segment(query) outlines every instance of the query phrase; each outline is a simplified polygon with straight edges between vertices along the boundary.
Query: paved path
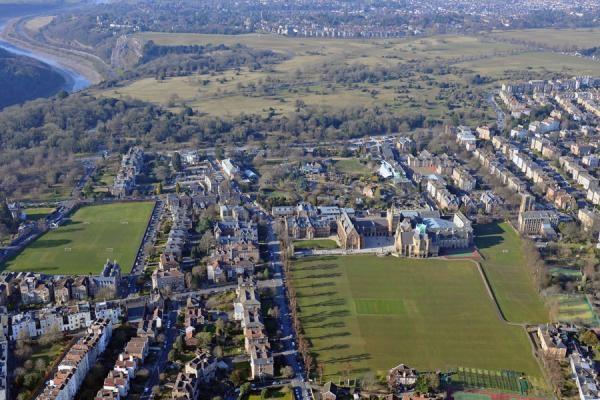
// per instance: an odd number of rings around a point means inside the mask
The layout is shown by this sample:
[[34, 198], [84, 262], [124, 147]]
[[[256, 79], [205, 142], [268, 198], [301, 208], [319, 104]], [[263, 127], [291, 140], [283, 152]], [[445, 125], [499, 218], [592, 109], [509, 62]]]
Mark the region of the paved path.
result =
[[383, 247], [379, 247], [360, 249], [336, 249], [310, 250], [312, 249], [305, 250], [295, 251], [294, 255], [303, 256], [333, 255], [342, 255], [365, 254], [383, 254], [390, 253], [394, 251], [394, 246], [385, 246]]

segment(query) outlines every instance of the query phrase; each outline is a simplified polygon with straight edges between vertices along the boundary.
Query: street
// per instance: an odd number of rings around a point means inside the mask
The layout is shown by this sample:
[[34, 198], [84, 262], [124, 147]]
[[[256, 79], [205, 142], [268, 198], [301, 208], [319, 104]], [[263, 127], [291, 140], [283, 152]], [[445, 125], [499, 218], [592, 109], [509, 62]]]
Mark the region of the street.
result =
[[[287, 364], [293, 368], [295, 377], [291, 380], [294, 396], [296, 400], [308, 400], [312, 398], [307, 387], [303, 365], [298, 356], [296, 344], [297, 344], [296, 336], [293, 327], [286, 290], [284, 285], [279, 285], [277, 291], [276, 301], [280, 311], [280, 328], [282, 332], [282, 336], [288, 340], [282, 340], [284, 348], [281, 354], [285, 356]], [[273, 230], [272, 221], [268, 225], [267, 240], [268, 248], [271, 260], [273, 264], [275, 275], [284, 278], [284, 273], [282, 264], [280, 258], [280, 245]]]
[[152, 366], [145, 366], [150, 370], [150, 375], [145, 386], [144, 392], [140, 397], [140, 399], [145, 400], [152, 398], [152, 387], [159, 385], [159, 375], [165, 369], [168, 359], [168, 354], [171, 349], [173, 344], [179, 333], [176, 326], [177, 314], [177, 310], [170, 310], [167, 315], [169, 316], [164, 321], [164, 332], [166, 337], [164, 345], [159, 351], [155, 361]]

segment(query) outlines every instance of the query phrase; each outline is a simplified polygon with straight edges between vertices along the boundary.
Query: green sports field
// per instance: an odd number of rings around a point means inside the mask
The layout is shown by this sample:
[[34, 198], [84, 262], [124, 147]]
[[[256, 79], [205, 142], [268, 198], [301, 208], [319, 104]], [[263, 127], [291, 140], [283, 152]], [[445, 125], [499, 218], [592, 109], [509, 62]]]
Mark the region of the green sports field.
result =
[[532, 278], [524, 259], [521, 241], [517, 233], [506, 223], [493, 223], [475, 226], [475, 242], [484, 259], [481, 263], [493, 289], [505, 316], [510, 322], [527, 323], [539, 323], [548, 322], [549, 314], [534, 286]]
[[297, 260], [292, 267], [292, 283], [297, 289], [302, 323], [318, 362], [324, 363], [326, 375], [343, 375], [348, 368], [352, 377], [360, 376], [369, 371], [381, 373], [398, 364], [404, 363], [421, 370], [443, 370], [461, 366], [494, 370], [507, 369], [525, 372], [538, 377], [540, 373], [525, 332], [520, 326], [511, 326], [500, 320], [474, 263], [469, 261], [421, 260], [359, 255], [356, 256], [311, 258]]
[[31, 244], [15, 258], [7, 263], [4, 267], [12, 271], [29, 271], [52, 274], [84, 274], [100, 272], [107, 258], [114, 259], [122, 266], [124, 272], [128, 272], [133, 263], [147, 224], [153, 208], [153, 202], [131, 202], [83, 207], [75, 212], [67, 223], [54, 230], [47, 233]]

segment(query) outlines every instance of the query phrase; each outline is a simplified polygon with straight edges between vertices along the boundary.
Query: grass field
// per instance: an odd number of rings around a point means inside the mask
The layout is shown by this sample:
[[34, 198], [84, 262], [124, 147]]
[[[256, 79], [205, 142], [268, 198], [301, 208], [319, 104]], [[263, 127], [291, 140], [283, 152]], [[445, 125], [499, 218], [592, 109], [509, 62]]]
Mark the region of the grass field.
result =
[[308, 258], [296, 261], [292, 267], [292, 281], [297, 290], [302, 323], [318, 361], [324, 363], [325, 375], [343, 375], [348, 368], [352, 377], [357, 377], [369, 371], [381, 373], [400, 363], [405, 363], [421, 370], [449, 369], [460, 366], [493, 369], [508, 369], [525, 372], [533, 376], [539, 376], [540, 372], [531, 352], [531, 348], [524, 330], [520, 327], [508, 325], [500, 320], [488, 295], [474, 263], [468, 261], [422, 260], [362, 255], [358, 256]]
[[457, 64], [458, 67], [466, 68], [487, 76], [493, 76], [504, 81], [510, 79], [511, 71], [519, 71], [532, 70], [551, 73], [557, 72], [567, 75], [588, 74], [595, 75], [600, 74], [600, 64], [592, 60], [560, 54], [548, 52], [528, 52], [520, 54], [501, 57], [501, 63], [497, 57], [482, 60], [465, 62]]
[[335, 249], [339, 247], [337, 243], [333, 240], [329, 239], [315, 239], [311, 240], [297, 240], [293, 242], [295, 250], [312, 249]]
[[506, 223], [496, 224], [479, 225], [475, 227], [475, 242], [484, 258], [481, 263], [493, 289], [505, 316], [510, 322], [529, 323], [542, 323], [548, 321], [548, 312], [534, 286], [533, 280], [525, 264], [520, 238], [514, 230]]
[[335, 160], [335, 167], [339, 172], [351, 175], [369, 175], [371, 171], [370, 171], [368, 167], [363, 164], [356, 158], [348, 158], [344, 159], [339, 159]]
[[597, 317], [594, 313], [590, 305], [586, 300], [584, 295], [572, 295], [570, 296], [564, 295], [557, 296], [558, 306], [558, 314], [557, 319], [562, 322], [573, 322], [582, 321], [590, 325], [598, 326], [599, 321]]
[[73, 214], [69, 222], [55, 230], [48, 232], [27, 247], [17, 256], [5, 265], [6, 269], [13, 271], [28, 271], [53, 274], [79, 274], [98, 273], [108, 258], [117, 260], [125, 273], [129, 270], [133, 263], [147, 224], [153, 208], [153, 203], [149, 202], [141, 203], [133, 202], [83, 207]]
[[27, 219], [30, 220], [39, 220], [44, 218], [55, 210], [55, 208], [47, 207], [41, 207], [37, 208], [30, 208], [24, 209], [25, 214], [27, 215]]
[[564, 48], [574, 47], [579, 48], [588, 48], [597, 46], [600, 41], [600, 29], [526, 29], [524, 30], [519, 30], [498, 32], [494, 32], [491, 36], [503, 39], [514, 40], [537, 44], [541, 44], [545, 46]]

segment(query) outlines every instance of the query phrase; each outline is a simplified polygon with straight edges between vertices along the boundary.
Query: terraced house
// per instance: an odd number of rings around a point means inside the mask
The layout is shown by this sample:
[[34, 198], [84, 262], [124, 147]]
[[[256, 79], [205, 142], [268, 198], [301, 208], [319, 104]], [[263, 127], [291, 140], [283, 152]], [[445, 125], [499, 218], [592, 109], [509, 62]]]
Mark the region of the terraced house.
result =
[[274, 362], [269, 343], [261, 317], [261, 305], [255, 285], [251, 280], [239, 280], [236, 292], [237, 296], [234, 302], [234, 319], [240, 321], [244, 334], [245, 349], [250, 358], [251, 379], [260, 379], [274, 376]]

